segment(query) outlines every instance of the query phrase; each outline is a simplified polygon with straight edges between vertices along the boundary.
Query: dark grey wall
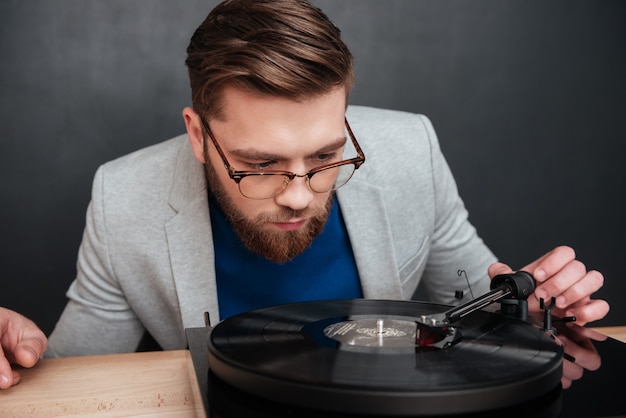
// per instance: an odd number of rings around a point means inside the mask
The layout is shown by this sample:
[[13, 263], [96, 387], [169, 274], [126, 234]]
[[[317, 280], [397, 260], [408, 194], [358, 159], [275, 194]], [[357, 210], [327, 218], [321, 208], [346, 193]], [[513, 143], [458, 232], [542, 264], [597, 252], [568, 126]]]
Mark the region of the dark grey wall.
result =
[[[599, 295], [611, 301], [613, 311], [597, 325], [626, 324], [623, 275], [626, 225], [623, 214], [626, 170], [622, 164], [626, 129], [626, 2], [601, 0], [468, 0], [317, 0], [342, 30], [357, 59], [357, 85], [350, 102], [424, 113], [432, 119], [477, 228], [496, 253], [516, 268], [558, 244], [573, 245], [589, 267], [603, 270], [607, 283]], [[98, 165], [130, 151], [171, 137], [184, 129], [179, 111], [189, 102], [183, 54], [190, 35], [216, 1], [120, 0], [71, 0], [39, 1], [5, 0], [0, 3], [0, 239], [0, 304], [24, 312], [49, 332], [65, 304], [64, 292], [75, 275], [75, 257], [81, 237], [92, 177]]]

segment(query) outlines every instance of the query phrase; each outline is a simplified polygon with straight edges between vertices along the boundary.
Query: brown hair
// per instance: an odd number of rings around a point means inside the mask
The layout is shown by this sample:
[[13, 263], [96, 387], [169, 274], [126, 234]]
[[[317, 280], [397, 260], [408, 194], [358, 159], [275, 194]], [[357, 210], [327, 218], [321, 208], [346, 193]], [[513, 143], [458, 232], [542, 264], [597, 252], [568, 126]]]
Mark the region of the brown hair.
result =
[[320, 95], [342, 86], [349, 92], [354, 80], [352, 55], [341, 39], [339, 30], [322, 11], [304, 0], [227, 0], [214, 8], [194, 33], [188, 46], [186, 64], [188, 68], [194, 110], [205, 117], [220, 117], [220, 99], [224, 86], [233, 85], [257, 93], [299, 100]]

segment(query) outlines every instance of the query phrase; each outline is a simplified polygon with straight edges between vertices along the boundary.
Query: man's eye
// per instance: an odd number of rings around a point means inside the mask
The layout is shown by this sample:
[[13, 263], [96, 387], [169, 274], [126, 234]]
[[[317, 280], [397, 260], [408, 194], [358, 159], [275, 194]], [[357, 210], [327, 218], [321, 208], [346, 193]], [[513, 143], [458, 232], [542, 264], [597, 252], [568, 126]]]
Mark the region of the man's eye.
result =
[[318, 162], [323, 163], [331, 162], [337, 159], [339, 154], [338, 152], [333, 152], [329, 153], [326, 153], [317, 155], [316, 158]]
[[275, 163], [274, 161], [267, 161], [265, 162], [261, 162], [247, 163], [246, 166], [247, 164], [249, 170], [258, 171], [270, 170]]

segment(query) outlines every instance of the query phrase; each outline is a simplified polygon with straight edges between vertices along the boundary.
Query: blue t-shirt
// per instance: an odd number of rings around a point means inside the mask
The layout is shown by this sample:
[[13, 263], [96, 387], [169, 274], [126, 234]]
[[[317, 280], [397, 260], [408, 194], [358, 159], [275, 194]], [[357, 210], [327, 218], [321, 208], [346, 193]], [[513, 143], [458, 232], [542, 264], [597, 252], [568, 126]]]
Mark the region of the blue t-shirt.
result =
[[362, 292], [357, 269], [349, 239], [338, 204], [335, 198], [325, 228], [316, 238], [308, 249], [294, 259], [283, 264], [272, 262], [248, 250], [242, 243], [231, 227], [225, 215], [213, 198], [209, 193], [211, 218], [215, 253], [215, 264], [220, 318], [224, 319], [242, 312], [275, 305], [304, 301], [361, 298]]

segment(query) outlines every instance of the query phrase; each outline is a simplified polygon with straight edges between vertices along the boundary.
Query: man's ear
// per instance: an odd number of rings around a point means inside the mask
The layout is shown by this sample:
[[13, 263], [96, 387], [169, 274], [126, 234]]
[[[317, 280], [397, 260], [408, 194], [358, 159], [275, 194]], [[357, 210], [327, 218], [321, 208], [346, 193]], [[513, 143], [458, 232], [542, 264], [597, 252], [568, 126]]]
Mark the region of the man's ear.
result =
[[204, 139], [201, 121], [199, 116], [191, 107], [185, 107], [182, 112], [183, 117], [189, 139], [195, 158], [202, 163], [205, 163], [204, 148]]

